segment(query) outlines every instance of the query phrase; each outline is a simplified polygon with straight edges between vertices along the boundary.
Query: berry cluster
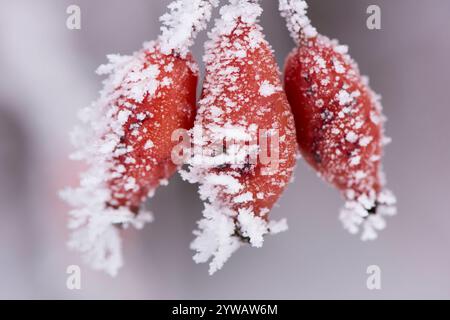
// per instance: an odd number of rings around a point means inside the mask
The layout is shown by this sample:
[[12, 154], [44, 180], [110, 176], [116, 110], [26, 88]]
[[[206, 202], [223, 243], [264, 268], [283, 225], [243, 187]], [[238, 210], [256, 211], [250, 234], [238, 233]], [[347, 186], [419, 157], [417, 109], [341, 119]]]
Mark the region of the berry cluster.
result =
[[[143, 209], [143, 203], [179, 169], [182, 177], [189, 182], [199, 184], [199, 195], [206, 205], [191, 246], [196, 252], [194, 259], [197, 263], [210, 262], [210, 274], [216, 272], [242, 243], [261, 248], [265, 235], [286, 231], [286, 220], [270, 221], [269, 213], [291, 180], [296, 163], [298, 147], [306, 161], [327, 181], [340, 189], [347, 200], [340, 217], [349, 232], [356, 233], [362, 228], [362, 240], [374, 239], [377, 231], [385, 227], [383, 216], [395, 214], [395, 198], [384, 186], [381, 168], [382, 148], [387, 140], [384, 136], [382, 109], [378, 98], [369, 87], [367, 79], [361, 76], [355, 62], [347, 55], [347, 48], [317, 33], [306, 16], [307, 4], [302, 0], [280, 0], [280, 10], [297, 45], [287, 59], [284, 85], [270, 45], [266, 40], [259, 22], [262, 9], [256, 0], [232, 0], [220, 10], [221, 17], [216, 23], [205, 46], [206, 72], [201, 99], [196, 101], [198, 68], [189, 50], [198, 32], [204, 29], [218, 0], [175, 0], [169, 7], [170, 12], [161, 18], [163, 24], [161, 36], [131, 56], [109, 56], [109, 63], [100, 67], [97, 73], [108, 75], [99, 99], [81, 114], [86, 125], [74, 132], [73, 140], [78, 148], [75, 158], [87, 161], [91, 168], [82, 175], [80, 188], [63, 190], [62, 195], [72, 206], [70, 226], [73, 230], [70, 246], [82, 252], [93, 267], [114, 275], [122, 265], [120, 230], [130, 225], [140, 228], [153, 217]], [[181, 129], [185, 130], [190, 138], [188, 147], [194, 151], [185, 161], [186, 169], [173, 159], [178, 142], [173, 133]]]

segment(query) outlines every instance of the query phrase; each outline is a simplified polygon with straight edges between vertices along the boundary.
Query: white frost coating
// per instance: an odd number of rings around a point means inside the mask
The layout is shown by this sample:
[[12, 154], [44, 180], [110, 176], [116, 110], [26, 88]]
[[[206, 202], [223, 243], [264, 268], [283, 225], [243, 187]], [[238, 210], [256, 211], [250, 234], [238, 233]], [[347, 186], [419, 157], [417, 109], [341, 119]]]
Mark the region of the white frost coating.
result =
[[[342, 209], [339, 217], [345, 229], [349, 231], [352, 234], [358, 234], [361, 230], [361, 239], [364, 241], [373, 240], [377, 239], [378, 235], [377, 232], [386, 228], [386, 224], [385, 217], [393, 216], [397, 214], [396, 205], [396, 197], [388, 190], [384, 190], [376, 197], [374, 193], [369, 196], [361, 196], [354, 200], [346, 202], [345, 207]], [[369, 213], [368, 211], [376, 207], [376, 214]]]
[[263, 246], [264, 239], [264, 235], [268, 232], [268, 226], [267, 222], [259, 217], [255, 216], [251, 210], [245, 209], [240, 209], [237, 219], [243, 237], [248, 238], [251, 245], [255, 247], [259, 248]]
[[[246, 238], [252, 246], [258, 248], [262, 247], [265, 235], [270, 234], [274, 235], [285, 231], [288, 229], [286, 220], [267, 222], [261, 218], [254, 215], [252, 211], [242, 210], [238, 213], [224, 207], [216, 207], [211, 204], [205, 203], [205, 208], [203, 212], [203, 219], [198, 222], [198, 229], [194, 231], [195, 239], [191, 244], [191, 249], [197, 251], [193, 258], [196, 263], [205, 263], [210, 261], [209, 268], [209, 274], [212, 275], [221, 269], [225, 263], [232, 255], [236, 251], [243, 245], [242, 237]], [[235, 230], [240, 230], [241, 234], [237, 235]]]
[[353, 143], [357, 142], [359, 137], [358, 136], [354, 131], [350, 131], [346, 136], [346, 140], [351, 143]]
[[259, 94], [264, 97], [268, 97], [282, 90], [282, 88], [278, 86], [276, 86], [265, 80], [265, 82], [264, 80], [260, 86], [259, 93]]
[[150, 149], [154, 147], [154, 145], [153, 141], [149, 140], [148, 139], [144, 146], [145, 151], [146, 150]]
[[337, 100], [338, 100], [340, 105], [343, 106], [344, 106], [352, 102], [353, 100], [352, 96], [345, 90], [341, 89], [337, 95]]
[[291, 34], [291, 37], [299, 44], [301, 35], [302, 33], [307, 39], [317, 37], [317, 30], [311, 25], [311, 21], [307, 16], [307, 11], [308, 7], [307, 3], [303, 0], [280, 0], [279, 4], [279, 8], [282, 16], [286, 19], [288, 28]]
[[244, 203], [249, 202], [254, 200], [253, 195], [251, 192], [246, 192], [248, 193], [245, 193], [236, 197], [233, 199], [235, 203]]
[[170, 12], [162, 16], [159, 20], [162, 22], [161, 31], [162, 33], [159, 38], [162, 53], [166, 54], [170, 54], [173, 50], [179, 54], [184, 58], [188, 53], [189, 47], [193, 45], [194, 39], [200, 31], [204, 30], [207, 26], [207, 22], [210, 20], [213, 7], [218, 6], [218, 0], [177, 0], [168, 5]]
[[359, 143], [361, 147], [366, 147], [373, 141], [373, 137], [369, 136], [364, 136], [366, 137], [361, 138]]
[[211, 187], [214, 187], [221, 186], [225, 187], [226, 192], [230, 194], [235, 194], [239, 192], [243, 187], [236, 178], [233, 177], [225, 174], [209, 174], [205, 179], [204, 183], [207, 184], [211, 185]]
[[271, 234], [274, 235], [287, 231], [289, 227], [288, 226], [287, 219], [283, 218], [285, 219], [283, 219], [279, 221], [270, 221], [269, 224], [268, 228], [269, 228]]

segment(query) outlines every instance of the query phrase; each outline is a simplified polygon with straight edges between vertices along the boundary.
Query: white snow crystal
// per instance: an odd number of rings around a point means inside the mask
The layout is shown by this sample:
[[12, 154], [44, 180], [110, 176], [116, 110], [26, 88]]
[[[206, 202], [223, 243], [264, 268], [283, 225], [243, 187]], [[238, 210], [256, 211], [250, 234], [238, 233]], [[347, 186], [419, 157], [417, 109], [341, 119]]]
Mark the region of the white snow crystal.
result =
[[254, 215], [253, 211], [246, 209], [240, 209], [237, 219], [243, 236], [250, 239], [249, 240], [253, 247], [258, 247], [258, 248], [262, 247], [264, 240], [264, 235], [268, 233], [268, 229], [267, 222], [261, 218]]
[[150, 139], [145, 143], [144, 148], [146, 150], [148, 150], [154, 147], [154, 145], [153, 141], [151, 141]]
[[352, 102], [353, 100], [352, 96], [345, 90], [340, 90], [340, 91], [337, 96], [337, 99], [340, 105], [343, 106], [344, 106]]
[[262, 246], [265, 234], [277, 234], [288, 230], [286, 219], [276, 222], [275, 221], [267, 222], [261, 218], [254, 215], [252, 211], [248, 209], [242, 209], [237, 213], [229, 209], [225, 208], [216, 207], [205, 202], [204, 217], [198, 223], [198, 229], [194, 231], [195, 239], [191, 245], [191, 249], [195, 250], [194, 261], [197, 263], [205, 263], [211, 260], [209, 270], [210, 276], [221, 269], [225, 263], [238, 248], [242, 245], [242, 241], [240, 237], [236, 235], [236, 229], [240, 230], [242, 236], [248, 238], [251, 245], [258, 248]]
[[353, 143], [357, 142], [359, 138], [358, 136], [355, 132], [351, 131], [349, 132], [348, 132], [346, 136], [346, 140], [351, 143]]
[[333, 135], [339, 135], [341, 131], [339, 128], [332, 128], [332, 130], [331, 131]]
[[366, 137], [361, 138], [359, 142], [360, 146], [365, 147], [369, 145], [373, 140], [373, 137], [369, 136], [364, 136]]
[[359, 165], [361, 161], [361, 157], [359, 156], [355, 156], [351, 158], [350, 159], [350, 166], [355, 166]]
[[338, 46], [334, 46], [334, 51], [337, 53], [344, 55], [348, 53], [349, 49], [347, 45], [336, 45]]
[[[339, 217], [345, 229], [349, 231], [352, 234], [357, 234], [362, 228], [361, 238], [363, 241], [374, 240], [377, 238], [377, 232], [385, 229], [386, 225], [385, 217], [396, 215], [397, 212], [395, 207], [396, 203], [396, 197], [388, 190], [383, 190], [376, 198], [373, 194], [360, 196], [356, 201], [347, 201], [344, 208], [342, 209]], [[371, 214], [367, 211], [373, 209], [376, 205], [376, 214]]]
[[247, 192], [234, 198], [234, 202], [237, 203], [243, 203], [251, 201], [253, 201], [253, 194], [251, 192]]
[[345, 73], [345, 69], [343, 65], [338, 61], [334, 61], [334, 66], [336, 73], [341, 74]]
[[277, 92], [282, 90], [282, 88], [274, 85], [269, 82], [269, 81], [266, 80], [260, 85], [259, 94], [264, 97], [268, 97], [272, 95]]

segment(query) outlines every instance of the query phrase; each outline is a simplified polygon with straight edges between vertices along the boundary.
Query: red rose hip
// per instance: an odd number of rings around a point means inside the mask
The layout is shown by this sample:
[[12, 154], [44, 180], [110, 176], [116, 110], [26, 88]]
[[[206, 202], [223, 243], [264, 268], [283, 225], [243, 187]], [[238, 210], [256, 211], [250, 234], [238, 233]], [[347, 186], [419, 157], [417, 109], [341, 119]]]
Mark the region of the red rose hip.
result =
[[347, 53], [348, 48], [317, 33], [306, 16], [306, 2], [296, 0], [281, 0], [280, 7], [287, 20], [289, 28], [298, 45], [287, 58], [285, 69], [285, 89], [296, 121], [297, 137], [301, 152], [305, 159], [323, 178], [341, 191], [347, 201], [340, 217], [346, 228], [352, 233], [357, 233], [362, 226], [362, 240], [376, 239], [376, 231], [384, 228], [385, 224], [383, 216], [395, 214], [395, 198], [389, 191], [384, 189], [384, 179], [381, 166], [384, 145], [388, 140], [384, 135], [383, 125], [385, 121], [378, 96], [370, 89], [367, 78], [361, 76], [357, 65]]

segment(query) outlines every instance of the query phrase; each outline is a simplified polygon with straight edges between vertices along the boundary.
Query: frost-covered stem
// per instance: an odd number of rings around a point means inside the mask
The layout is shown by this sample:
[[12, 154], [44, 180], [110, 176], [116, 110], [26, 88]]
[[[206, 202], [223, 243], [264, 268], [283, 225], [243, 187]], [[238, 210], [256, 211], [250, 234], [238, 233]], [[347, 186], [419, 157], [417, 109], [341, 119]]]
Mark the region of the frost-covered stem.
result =
[[[230, 21], [234, 23], [240, 19], [245, 22], [250, 22], [252, 23], [257, 22], [263, 11], [263, 10], [260, 4], [260, 0], [229, 0], [229, 5], [222, 8], [221, 11], [222, 21]], [[223, 26], [216, 26], [216, 29], [227, 29]]]
[[317, 31], [311, 24], [311, 22], [307, 15], [308, 6], [305, 0], [279, 0], [279, 9], [281, 13], [282, 17], [286, 18], [287, 27], [290, 32], [291, 36], [298, 45], [300, 44], [302, 37], [308, 38], [312, 38], [317, 36]]
[[159, 39], [161, 50], [164, 54], [170, 54], [174, 52], [184, 57], [187, 55], [190, 47], [194, 44], [194, 40], [199, 32], [207, 28], [207, 24], [211, 17], [212, 9], [218, 5], [218, 0], [176, 0], [168, 5], [169, 12], [160, 17], [162, 24]]

